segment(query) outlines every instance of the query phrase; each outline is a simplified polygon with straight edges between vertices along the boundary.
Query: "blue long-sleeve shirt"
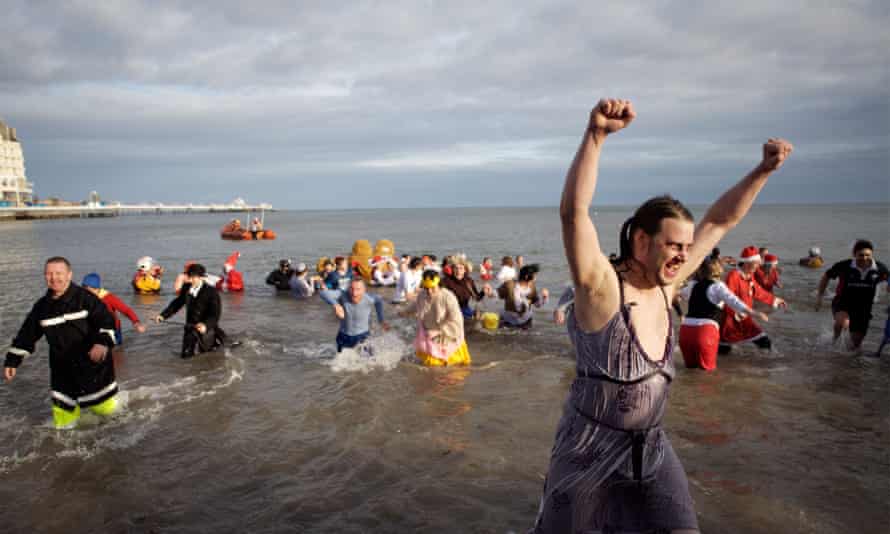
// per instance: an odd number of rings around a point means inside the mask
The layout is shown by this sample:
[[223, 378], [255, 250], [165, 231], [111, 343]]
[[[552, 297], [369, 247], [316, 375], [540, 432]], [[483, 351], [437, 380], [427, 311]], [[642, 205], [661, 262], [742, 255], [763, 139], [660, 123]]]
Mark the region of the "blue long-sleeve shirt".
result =
[[340, 332], [350, 336], [356, 336], [369, 331], [372, 308], [376, 311], [378, 323], [384, 323], [383, 300], [376, 294], [365, 293], [359, 303], [353, 303], [349, 293], [343, 293], [337, 301], [344, 309], [345, 313], [345, 318], [340, 321]]

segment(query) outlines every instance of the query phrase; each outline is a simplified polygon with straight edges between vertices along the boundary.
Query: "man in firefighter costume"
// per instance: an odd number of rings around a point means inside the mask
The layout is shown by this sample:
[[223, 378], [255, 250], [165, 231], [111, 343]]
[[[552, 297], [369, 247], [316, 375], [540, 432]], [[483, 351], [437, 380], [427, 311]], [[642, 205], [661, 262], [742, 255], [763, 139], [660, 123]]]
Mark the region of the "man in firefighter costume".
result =
[[49, 344], [51, 394], [53, 419], [56, 428], [72, 428], [79, 418], [82, 407], [102, 416], [112, 415], [117, 406], [116, 395], [118, 391], [112, 358], [108, 357], [115, 342], [115, 326], [113, 317], [106, 306], [92, 293], [72, 283], [72, 271], [69, 261], [62, 257], [53, 257], [47, 260], [44, 273], [48, 292], [36, 302], [14, 340], [5, 358], [4, 378], [9, 382], [13, 380], [23, 359], [35, 351], [36, 342], [45, 335]]

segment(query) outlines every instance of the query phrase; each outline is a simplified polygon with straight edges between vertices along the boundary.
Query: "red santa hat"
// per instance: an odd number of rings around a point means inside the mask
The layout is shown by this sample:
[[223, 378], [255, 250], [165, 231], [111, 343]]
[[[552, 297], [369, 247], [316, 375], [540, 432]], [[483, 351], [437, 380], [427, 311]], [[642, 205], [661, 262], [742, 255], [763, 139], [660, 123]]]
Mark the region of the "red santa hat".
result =
[[772, 254], [766, 254], [764, 258], [764, 264], [767, 265], [775, 265], [778, 263], [778, 259], [776, 255]]
[[743, 248], [740, 254], [739, 262], [762, 262], [762, 258], [759, 254], [758, 248], [753, 246], [750, 246]]
[[240, 257], [240, 252], [236, 251], [229, 256], [225, 262], [223, 267], [226, 272], [233, 270], [237, 262]]

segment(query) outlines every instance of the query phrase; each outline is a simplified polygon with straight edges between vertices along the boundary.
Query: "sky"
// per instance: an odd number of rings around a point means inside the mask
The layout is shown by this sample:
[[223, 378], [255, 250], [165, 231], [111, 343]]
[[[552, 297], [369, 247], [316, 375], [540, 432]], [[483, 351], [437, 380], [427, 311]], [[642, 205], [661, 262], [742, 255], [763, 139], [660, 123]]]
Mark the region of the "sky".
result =
[[292, 209], [558, 205], [565, 176], [593, 107], [601, 97], [631, 99], [638, 115], [633, 125], [606, 141], [594, 204], [636, 204], [665, 192], [693, 205], [709, 202], [758, 164], [764, 140], [783, 136], [795, 145], [791, 158], [771, 179], [758, 201], [768, 203], [890, 202], [890, 8], [884, 1], [604, 2], [429, 1], [377, 2], [212, 1], [59, 1], [3, 0], [4, 37], [0, 49], [0, 118], [17, 129], [37, 196], [82, 200], [94, 189], [103, 199], [127, 202], [226, 202], [236, 198]]

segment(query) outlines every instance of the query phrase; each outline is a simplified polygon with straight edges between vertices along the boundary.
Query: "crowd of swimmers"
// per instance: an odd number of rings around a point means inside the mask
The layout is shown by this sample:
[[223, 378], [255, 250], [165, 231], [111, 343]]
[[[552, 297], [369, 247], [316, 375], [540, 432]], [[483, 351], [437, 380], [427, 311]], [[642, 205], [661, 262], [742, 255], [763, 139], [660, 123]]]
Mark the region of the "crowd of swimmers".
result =
[[[448, 255], [439, 263], [435, 254], [421, 256], [401, 255], [397, 261], [384, 257], [375, 258], [369, 264], [372, 268], [365, 272], [355, 264], [351, 265], [345, 256], [319, 259], [312, 274], [306, 263], [294, 263], [287, 259], [280, 260], [278, 267], [265, 278], [267, 284], [298, 299], [306, 299], [317, 294], [322, 301], [332, 306], [341, 323], [337, 336], [337, 351], [356, 346], [369, 336], [372, 311], [376, 314], [379, 323], [386, 329], [383, 298], [367, 291], [368, 286], [395, 286], [390, 303], [399, 307], [399, 314], [403, 316], [414, 314], [417, 320], [417, 333], [414, 344], [417, 357], [423, 364], [432, 366], [469, 364], [471, 360], [465, 341], [464, 322], [477, 322], [492, 331], [500, 326], [527, 329], [532, 326], [534, 311], [547, 303], [549, 293], [546, 288], [538, 290], [535, 282], [540, 267], [536, 264], [525, 265], [523, 256], [502, 258], [500, 268], [495, 274], [491, 259], [487, 257], [480, 262], [479, 283], [473, 278], [474, 264], [463, 254]], [[500, 314], [484, 311], [482, 303], [495, 296], [503, 300], [503, 309]], [[389, 265], [383, 276], [378, 265]]]
[[[314, 296], [331, 306], [339, 325], [335, 338], [337, 351], [358, 347], [370, 337], [373, 317], [384, 331], [388, 329], [384, 298], [368, 290], [368, 286], [394, 285], [390, 301], [400, 316], [416, 318], [415, 355], [424, 366], [468, 365], [471, 361], [464, 328], [478, 323], [483, 329], [531, 328], [535, 312], [549, 300], [549, 290], [537, 288], [538, 264], [525, 264], [523, 256], [504, 256], [496, 268], [489, 256], [482, 259], [477, 270], [464, 254], [446, 255], [440, 263], [434, 254], [400, 256], [387, 283], [381, 283], [372, 266], [370, 280], [345, 255], [318, 261], [312, 273], [306, 263], [283, 259], [264, 281], [279, 292], [303, 300]], [[750, 343], [761, 349], [770, 349], [773, 342], [757, 321], [767, 322], [770, 317], [756, 306], [755, 301], [772, 309], [788, 306], [774, 291], [783, 288], [778, 258], [765, 248], [745, 247], [737, 257], [723, 256], [715, 247], [676, 296], [672, 306], [680, 316], [679, 345], [686, 367], [716, 370], [718, 354], [729, 354], [733, 345]], [[172, 283], [176, 298], [155, 318], [157, 322], [165, 321], [185, 305], [187, 309], [181, 354], [184, 359], [220, 347], [227, 338], [219, 324], [222, 308], [218, 293], [244, 291], [243, 275], [236, 268], [240, 253], [236, 251], [226, 258], [218, 275], [209, 273], [203, 265], [189, 260]], [[830, 279], [839, 279], [832, 302], [835, 340], [847, 330], [852, 348], [859, 348], [867, 332], [878, 286], [885, 282], [890, 292], [887, 267], [873, 258], [873, 243], [861, 238], [853, 244], [851, 259], [837, 262], [822, 275], [817, 291], [817, 310]], [[103, 286], [99, 273], [88, 273], [80, 286], [103, 303], [111, 318], [110, 347], [123, 343], [120, 314], [130, 320], [136, 333], [146, 331], [137, 314], [118, 297]], [[139, 258], [132, 282], [135, 293], [159, 293], [164, 269], [150, 257]], [[10, 352], [9, 364], [17, 363], [16, 355], [33, 352], [34, 325], [30, 317]], [[555, 322], [562, 325], [575, 300], [574, 287], [569, 287], [560, 297], [552, 314]], [[824, 264], [820, 249], [814, 246], [798, 265], [815, 268]], [[890, 321], [888, 317], [882, 342], [875, 356], [879, 356], [890, 340]], [[498, 298], [503, 302], [499, 314], [487, 310], [486, 300]], [[63, 391], [56, 391], [58, 398], [76, 398]], [[70, 417], [60, 417], [62, 426], [70, 424]]]

